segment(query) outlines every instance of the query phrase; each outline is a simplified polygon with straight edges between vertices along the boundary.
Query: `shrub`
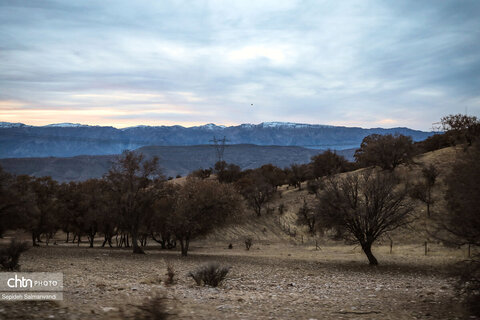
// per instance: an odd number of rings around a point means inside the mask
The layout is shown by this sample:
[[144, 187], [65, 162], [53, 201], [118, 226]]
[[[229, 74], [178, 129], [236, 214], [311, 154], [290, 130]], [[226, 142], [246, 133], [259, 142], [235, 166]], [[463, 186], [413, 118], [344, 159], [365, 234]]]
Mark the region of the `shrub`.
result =
[[166, 312], [166, 308], [165, 303], [166, 298], [161, 296], [157, 296], [152, 299], [144, 304], [145, 305], [138, 306], [139, 310], [135, 314], [135, 319], [144, 320], [160, 320], [169, 319], [170, 314]]
[[283, 215], [284, 213], [287, 209], [287, 208], [284, 203], [281, 203], [278, 208], [278, 211], [280, 215]]
[[246, 250], [249, 250], [253, 243], [253, 240], [251, 238], [247, 238], [245, 241]]
[[171, 264], [167, 264], [167, 271], [166, 276], [167, 276], [164, 282], [167, 286], [175, 283], [175, 271], [172, 265]]
[[320, 181], [316, 180], [308, 180], [307, 183], [307, 190], [309, 194], [317, 194], [317, 193], [321, 187], [322, 186]]
[[190, 176], [195, 177], [200, 179], [204, 179], [209, 178], [212, 172], [212, 169], [210, 168], [208, 169], [199, 169], [194, 171], [190, 173]]
[[14, 238], [7, 247], [0, 250], [0, 265], [3, 270], [12, 271], [21, 269], [18, 263], [20, 256], [23, 252], [27, 251], [29, 247], [27, 242], [17, 242]]
[[189, 276], [193, 278], [197, 285], [216, 287], [223, 282], [231, 267], [222, 266], [216, 262], [211, 262], [200, 267], [194, 271], [189, 273]]

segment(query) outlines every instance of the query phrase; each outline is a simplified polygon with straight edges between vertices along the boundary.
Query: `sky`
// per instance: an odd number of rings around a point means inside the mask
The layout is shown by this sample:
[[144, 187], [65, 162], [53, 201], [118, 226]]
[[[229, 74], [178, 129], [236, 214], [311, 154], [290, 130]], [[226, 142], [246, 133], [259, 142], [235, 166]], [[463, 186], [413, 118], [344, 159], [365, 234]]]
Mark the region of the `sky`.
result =
[[0, 1], [0, 121], [40, 125], [63, 122], [124, 127], [139, 125], [176, 125], [191, 126], [212, 123], [223, 125], [276, 121], [365, 127], [407, 127], [428, 131], [444, 115], [459, 113], [480, 116], [480, 1], [371, 1], [367, 0], [323, 1], [244, 0], [236, 1], [108, 1], [71, 0], [67, 1]]

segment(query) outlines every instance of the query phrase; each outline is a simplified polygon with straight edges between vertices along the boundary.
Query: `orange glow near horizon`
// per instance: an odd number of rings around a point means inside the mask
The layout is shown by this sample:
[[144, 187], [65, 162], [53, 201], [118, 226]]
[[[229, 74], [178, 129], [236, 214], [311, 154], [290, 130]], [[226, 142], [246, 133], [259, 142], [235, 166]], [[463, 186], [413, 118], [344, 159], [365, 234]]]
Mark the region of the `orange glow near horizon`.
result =
[[[6, 107], [5, 101], [0, 101], [0, 121], [16, 123], [22, 123], [28, 125], [41, 126], [58, 123], [78, 123], [88, 125], [110, 126], [120, 128], [140, 125], [159, 126], [165, 125], [166, 126], [180, 125], [186, 127], [203, 125], [209, 122], [201, 121], [179, 121], [164, 119], [153, 119], [147, 115], [150, 110], [137, 112], [130, 110], [120, 110], [113, 108], [95, 108], [82, 110], [70, 108], [61, 110], [55, 109], [19, 109], [23, 104], [16, 102], [10, 104]], [[169, 109], [155, 110], [157, 117], [161, 117], [162, 114], [175, 114], [181, 117], [183, 115], [190, 116], [195, 115], [195, 112], [191, 112], [184, 110], [179, 110], [175, 108]], [[226, 122], [222, 125], [235, 125], [235, 123]], [[127, 118], [131, 115], [135, 116], [131, 118]], [[113, 120], [112, 117], [120, 117]]]
[[[77, 123], [90, 125], [109, 126], [121, 128], [140, 125], [161, 126], [181, 125], [186, 127], [202, 125], [209, 122], [191, 119], [202, 115], [209, 116], [207, 112], [199, 112], [188, 106], [190, 102], [197, 102], [203, 100], [188, 92], [173, 92], [169, 94], [181, 102], [179, 103], [169, 103], [164, 95], [145, 93], [115, 92], [106, 93], [73, 94], [68, 96], [69, 100], [64, 99], [52, 100], [37, 104], [15, 100], [0, 100], [0, 121], [23, 123], [29, 125], [40, 126], [57, 123]], [[227, 121], [223, 125], [235, 125]], [[97, 107], [89, 107], [94, 105]]]

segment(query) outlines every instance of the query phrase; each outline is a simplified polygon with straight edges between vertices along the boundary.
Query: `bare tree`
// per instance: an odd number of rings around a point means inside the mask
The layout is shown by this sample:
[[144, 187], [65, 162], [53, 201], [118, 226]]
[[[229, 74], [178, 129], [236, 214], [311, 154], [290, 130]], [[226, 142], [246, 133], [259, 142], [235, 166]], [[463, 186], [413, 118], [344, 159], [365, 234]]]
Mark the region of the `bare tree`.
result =
[[37, 242], [41, 241], [41, 236], [45, 235], [47, 244], [50, 239], [52, 239], [58, 228], [58, 223], [56, 217], [58, 216], [59, 202], [57, 197], [58, 187], [58, 183], [49, 177], [35, 178], [25, 176], [17, 177], [17, 182], [20, 188], [33, 191], [34, 197], [33, 206], [29, 206], [25, 211], [26, 216], [25, 229], [31, 233], [32, 237], [33, 246], [37, 246]]
[[324, 189], [320, 195], [320, 205], [317, 213], [319, 224], [324, 230], [332, 228], [335, 232], [335, 236], [360, 244], [371, 265], [377, 265], [378, 261], [372, 253], [372, 244], [382, 235], [407, 224], [411, 221], [411, 215], [413, 208], [407, 199], [408, 192], [406, 188], [399, 185], [398, 180], [392, 172], [375, 172], [371, 170], [367, 170], [359, 174], [350, 174], [342, 178], [333, 178], [327, 179]]
[[431, 165], [422, 169], [423, 181], [413, 186], [411, 190], [411, 197], [419, 200], [426, 204], [427, 208], [427, 216], [430, 217], [430, 208], [433, 203], [434, 205], [434, 200], [432, 196], [432, 190], [435, 183], [437, 177], [439, 173], [435, 166], [431, 164]]
[[469, 147], [480, 134], [480, 121], [475, 116], [471, 116], [460, 114], [456, 114], [443, 117], [441, 121], [444, 131], [453, 133], [455, 138], [458, 142], [462, 143], [466, 142]]
[[274, 187], [270, 184], [266, 178], [257, 171], [251, 171], [251, 172], [239, 180], [234, 184], [246, 200], [248, 206], [252, 208], [258, 216], [261, 216], [261, 212], [265, 205], [271, 198], [274, 193]]
[[296, 223], [299, 225], [304, 225], [308, 227], [308, 230], [311, 235], [314, 236], [316, 232], [316, 212], [313, 208], [309, 206], [305, 198], [303, 200], [303, 204], [302, 206], [297, 213], [297, 219]]
[[[162, 249], [172, 249], [176, 247], [176, 243], [172, 226], [175, 222], [175, 218], [171, 219], [175, 214], [175, 208], [180, 187], [174, 183], [165, 183], [159, 188], [157, 188], [155, 199], [152, 205], [152, 211], [151, 219], [149, 222], [150, 228], [150, 232], [152, 239], [161, 245]], [[196, 178], [202, 180], [204, 178]]]
[[158, 158], [154, 158], [150, 160], [145, 160], [144, 156], [131, 151], [125, 151], [108, 173], [106, 178], [110, 185], [112, 198], [118, 208], [120, 217], [125, 228], [127, 228], [132, 238], [133, 253], [144, 253], [138, 243], [140, 229], [148, 212], [147, 208], [153, 200], [151, 188], [156, 180], [163, 180], [158, 164]]
[[201, 235], [207, 234], [212, 230], [236, 219], [241, 211], [241, 198], [232, 185], [222, 184], [217, 181], [211, 180], [201, 180], [194, 178], [188, 177], [184, 186], [179, 190], [174, 214], [170, 218], [170, 226], [181, 246], [181, 253], [184, 257], [188, 254], [190, 240]]

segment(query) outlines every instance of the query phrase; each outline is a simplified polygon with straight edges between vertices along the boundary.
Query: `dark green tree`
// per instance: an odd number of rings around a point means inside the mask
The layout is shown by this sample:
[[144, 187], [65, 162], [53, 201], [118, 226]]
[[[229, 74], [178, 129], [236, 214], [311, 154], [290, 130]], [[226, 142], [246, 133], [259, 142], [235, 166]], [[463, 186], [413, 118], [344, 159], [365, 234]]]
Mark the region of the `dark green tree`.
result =
[[386, 134], [386, 135], [373, 134], [364, 138], [359, 149], [357, 149], [354, 156], [358, 164], [362, 166], [379, 166], [383, 169], [392, 171], [397, 166], [403, 163], [409, 163], [414, 153], [413, 143], [411, 137], [397, 134], [397, 135]]
[[315, 178], [326, 176], [342, 172], [349, 170], [352, 166], [343, 156], [337, 155], [334, 151], [328, 150], [320, 154], [316, 155], [311, 158], [311, 164], [313, 176]]

